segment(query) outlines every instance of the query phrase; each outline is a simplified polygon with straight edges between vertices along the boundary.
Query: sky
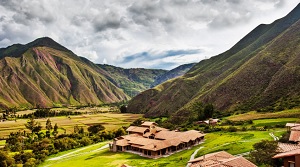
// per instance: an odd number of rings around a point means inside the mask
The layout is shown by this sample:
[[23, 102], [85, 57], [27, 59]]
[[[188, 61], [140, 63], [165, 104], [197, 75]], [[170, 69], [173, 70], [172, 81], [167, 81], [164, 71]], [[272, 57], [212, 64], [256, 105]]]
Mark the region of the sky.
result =
[[268, 24], [286, 15], [298, 4], [300, 0], [99, 0], [0, 0], [0, 49], [16, 43], [26, 44], [40, 37], [49, 37], [71, 50], [79, 56], [85, 57], [97, 64], [109, 64], [126, 68], [148, 68], [171, 69], [183, 64], [198, 62], [224, 52], [230, 48], [248, 33], [260, 24]]

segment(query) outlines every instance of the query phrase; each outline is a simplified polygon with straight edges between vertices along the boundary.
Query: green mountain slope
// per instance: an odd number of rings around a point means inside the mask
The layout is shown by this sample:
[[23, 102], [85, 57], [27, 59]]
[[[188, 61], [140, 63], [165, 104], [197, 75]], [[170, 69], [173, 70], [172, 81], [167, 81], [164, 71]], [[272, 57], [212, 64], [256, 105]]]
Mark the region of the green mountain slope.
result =
[[104, 76], [110, 80], [113, 83], [120, 88], [128, 95], [132, 97], [143, 91], [144, 91], [150, 88], [150, 87], [154, 82], [157, 77], [162, 75], [166, 73], [167, 71], [168, 70], [154, 69], [150, 69], [136, 68], [126, 69], [109, 65], [105, 65], [99, 64], [97, 66], [103, 70], [102, 72]]
[[294, 10], [285, 17], [276, 21], [269, 25], [260, 25], [247, 35], [229, 50], [221, 54], [206, 60], [201, 61], [191, 69], [188, 73], [181, 77], [164, 83], [142, 93], [132, 99], [128, 106], [128, 111], [146, 113], [147, 116], [172, 115], [175, 117], [187, 117], [192, 114], [188, 109], [193, 102], [200, 101], [207, 103], [213, 103], [219, 110], [232, 110], [241, 109], [246, 110], [255, 109], [259, 109], [271, 106], [280, 108], [286, 101], [297, 103], [300, 98], [300, 65], [300, 49], [300, 4]]
[[154, 82], [151, 86], [153, 87], [162, 83], [166, 81], [183, 75], [189, 71], [196, 63], [192, 63], [188, 64], [184, 64], [177, 67], [157, 77]]
[[100, 73], [94, 67], [80, 59], [80, 58], [70, 51], [49, 38], [40, 38], [26, 45], [17, 44], [0, 50], [0, 107], [4, 108], [7, 107], [48, 107], [64, 105], [75, 105], [96, 104], [116, 102], [129, 99], [129, 97], [120, 89], [113, 84]]

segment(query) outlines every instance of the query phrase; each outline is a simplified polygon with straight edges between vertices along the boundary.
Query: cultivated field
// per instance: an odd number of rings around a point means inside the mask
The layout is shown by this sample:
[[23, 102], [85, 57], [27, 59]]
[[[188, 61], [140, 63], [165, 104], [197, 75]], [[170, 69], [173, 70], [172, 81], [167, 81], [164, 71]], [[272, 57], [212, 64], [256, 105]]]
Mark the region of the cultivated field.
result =
[[228, 119], [234, 121], [239, 121], [254, 120], [258, 119], [275, 118], [300, 118], [300, 109], [298, 108], [299, 109], [294, 109], [286, 110], [278, 112], [276, 112], [260, 113], [255, 111], [249, 112], [242, 114], [234, 115], [227, 118]]

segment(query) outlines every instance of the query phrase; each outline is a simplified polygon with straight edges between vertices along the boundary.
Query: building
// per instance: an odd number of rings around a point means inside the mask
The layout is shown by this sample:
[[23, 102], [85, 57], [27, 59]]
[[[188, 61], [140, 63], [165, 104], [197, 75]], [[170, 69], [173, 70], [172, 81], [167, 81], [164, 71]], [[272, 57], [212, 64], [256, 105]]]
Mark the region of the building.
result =
[[158, 158], [167, 155], [169, 155], [175, 152], [189, 148], [200, 143], [204, 138], [205, 134], [200, 133], [199, 131], [193, 130], [188, 131], [184, 132], [171, 131], [164, 128], [158, 127], [156, 123], [152, 122], [145, 122], [140, 126], [131, 126], [127, 129], [128, 135], [118, 137], [112, 140], [114, 141], [109, 145], [111, 151], [115, 152], [119, 151], [123, 151], [130, 152], [138, 154], [142, 156], [153, 158]]
[[219, 119], [214, 119], [210, 118], [210, 119], [203, 121], [197, 121], [196, 124], [203, 124], [212, 126], [216, 126], [219, 121]]
[[286, 125], [287, 131], [291, 131], [291, 128], [295, 127], [300, 126], [300, 124], [298, 123], [286, 123]]
[[197, 158], [193, 160], [189, 161], [189, 166], [192, 167], [257, 167], [256, 165], [241, 156], [237, 156], [237, 157], [232, 155], [227, 152], [223, 151], [218, 151], [220, 152], [211, 153]]
[[289, 141], [296, 143], [298, 143], [300, 140], [300, 126], [295, 126], [297, 127], [292, 127], [290, 133]]
[[295, 144], [283, 143], [278, 143], [278, 150], [277, 148], [278, 153], [272, 158], [277, 159], [283, 159], [283, 163], [284, 167], [300, 167], [300, 146]]

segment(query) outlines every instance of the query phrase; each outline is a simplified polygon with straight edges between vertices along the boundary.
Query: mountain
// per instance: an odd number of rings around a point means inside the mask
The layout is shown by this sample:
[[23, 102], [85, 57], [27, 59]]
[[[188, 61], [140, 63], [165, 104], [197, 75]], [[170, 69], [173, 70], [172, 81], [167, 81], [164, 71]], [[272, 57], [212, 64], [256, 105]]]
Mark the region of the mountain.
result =
[[281, 109], [287, 107], [292, 107], [299, 104], [300, 100], [300, 20], [300, 3], [295, 9], [286, 16], [268, 25], [262, 24], [257, 27], [242, 39], [229, 50], [221, 54], [200, 62], [194, 66], [191, 70], [181, 77], [163, 83], [138, 95], [131, 100], [128, 106], [128, 112], [135, 112], [144, 113], [148, 116], [152, 116], [171, 115], [174, 120], [185, 120], [194, 114], [188, 108], [195, 102], [200, 101], [204, 103], [211, 103], [218, 109], [222, 111], [265, 109]]
[[13, 107], [23, 108], [26, 107], [48, 107], [66, 105], [75, 105], [98, 104], [116, 102], [126, 100], [130, 99], [124, 92], [112, 83], [103, 75], [99, 71], [94, 65], [86, 62], [69, 50], [48, 37], [43, 37], [25, 45], [17, 44], [4, 48], [0, 49], [0, 108]]
[[151, 86], [153, 87], [162, 83], [166, 81], [183, 75], [191, 69], [196, 63], [192, 63], [188, 64], [184, 64], [177, 67], [157, 77], [154, 82]]
[[157, 69], [152, 69], [136, 68], [126, 69], [109, 65], [98, 64], [97, 66], [102, 69], [104, 70], [103, 75], [107, 78], [113, 83], [120, 88], [128, 95], [132, 97], [143, 91], [144, 91], [150, 88], [150, 87], [154, 82], [157, 77], [162, 75], [169, 71], [165, 70]]

